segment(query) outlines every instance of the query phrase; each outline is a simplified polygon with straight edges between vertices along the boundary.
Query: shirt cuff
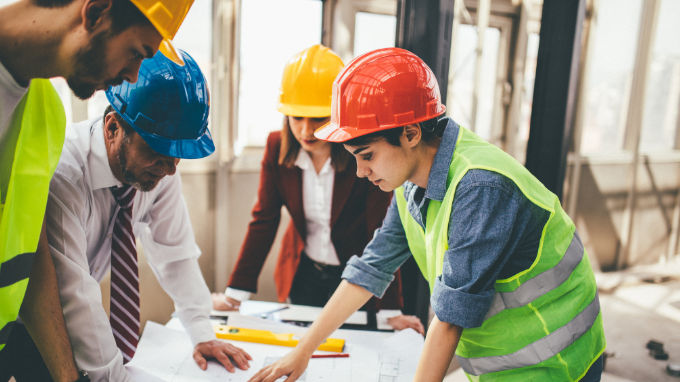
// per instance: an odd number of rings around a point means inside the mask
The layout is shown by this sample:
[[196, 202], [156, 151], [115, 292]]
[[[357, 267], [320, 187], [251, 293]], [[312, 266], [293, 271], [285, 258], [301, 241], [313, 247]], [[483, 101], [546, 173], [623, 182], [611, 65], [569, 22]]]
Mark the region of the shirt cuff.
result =
[[378, 319], [382, 319], [381, 318], [386, 320], [392, 318], [402, 315], [402, 311], [400, 310], [394, 310], [382, 309], [377, 312]]
[[225, 295], [228, 297], [242, 302], [243, 301], [249, 300], [251, 296], [251, 292], [246, 291], [228, 287], [225, 292]]
[[441, 275], [436, 279], [431, 299], [431, 305], [435, 314], [439, 320], [465, 328], [473, 328], [481, 326], [494, 298], [494, 290], [487, 291], [477, 294], [470, 294], [447, 286], [443, 281]]
[[194, 347], [200, 343], [211, 341], [216, 339], [216, 335], [209, 319], [202, 319], [198, 321], [193, 323], [188, 326], [185, 326], [185, 329], [189, 336]]
[[342, 278], [355, 285], [361, 286], [362, 287], [377, 297], [382, 298], [383, 294], [395, 277], [391, 274], [383, 272], [369, 265], [362, 260], [358, 256], [354, 255], [347, 263], [342, 275]]

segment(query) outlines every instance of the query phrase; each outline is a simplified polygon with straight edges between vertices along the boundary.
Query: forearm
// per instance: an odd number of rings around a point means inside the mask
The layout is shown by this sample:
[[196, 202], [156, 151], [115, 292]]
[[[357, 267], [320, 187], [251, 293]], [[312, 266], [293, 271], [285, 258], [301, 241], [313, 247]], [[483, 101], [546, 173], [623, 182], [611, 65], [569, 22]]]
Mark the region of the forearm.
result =
[[52, 376], [55, 381], [74, 381], [79, 378], [63, 316], [54, 264], [48, 248], [44, 224], [30, 276], [29, 282], [23, 303], [20, 312], [20, 317], [38, 348]]
[[372, 294], [362, 287], [355, 285], [343, 280], [323, 309], [321, 313], [301, 340], [296, 350], [306, 356], [310, 357], [320, 344], [346, 321], [349, 317], [366, 303], [371, 298]]
[[414, 380], [418, 382], [442, 381], [449, 366], [458, 344], [463, 328], [458, 326], [441, 321], [435, 316], [428, 330], [423, 351], [421, 355]]

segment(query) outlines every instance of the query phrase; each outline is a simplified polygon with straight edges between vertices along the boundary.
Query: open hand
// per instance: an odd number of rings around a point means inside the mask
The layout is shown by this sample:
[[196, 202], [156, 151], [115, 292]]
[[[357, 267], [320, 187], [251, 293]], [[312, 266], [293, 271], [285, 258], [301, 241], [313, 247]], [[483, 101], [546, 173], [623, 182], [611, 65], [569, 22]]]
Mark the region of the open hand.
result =
[[395, 317], [389, 318], [387, 321], [390, 326], [397, 330], [402, 330], [410, 327], [422, 335], [424, 335], [424, 328], [419, 318], [416, 317], [416, 316], [400, 315]]
[[193, 353], [193, 357], [198, 366], [203, 370], [207, 370], [207, 359], [216, 359], [230, 372], [234, 372], [235, 370], [233, 363], [241, 369], [246, 371], [249, 367], [248, 360], [252, 360], [251, 356], [243, 350], [231, 344], [218, 340], [211, 340], [211, 341], [200, 343], [196, 346]]
[[238, 311], [241, 303], [241, 301], [236, 300], [226, 296], [221, 293], [212, 293], [213, 307], [214, 310], [227, 311]]
[[265, 367], [255, 374], [248, 382], [273, 382], [283, 376], [288, 376], [285, 382], [294, 382], [303, 374], [306, 369], [310, 359], [310, 357], [298, 354], [295, 349], [276, 362], [270, 365]]

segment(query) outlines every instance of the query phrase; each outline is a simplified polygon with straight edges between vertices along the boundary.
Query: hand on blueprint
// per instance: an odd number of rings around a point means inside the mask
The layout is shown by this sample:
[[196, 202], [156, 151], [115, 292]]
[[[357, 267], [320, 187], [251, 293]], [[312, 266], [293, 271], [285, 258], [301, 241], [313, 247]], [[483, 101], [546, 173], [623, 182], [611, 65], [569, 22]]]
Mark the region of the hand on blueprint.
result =
[[311, 358], [298, 351], [298, 348], [295, 349], [271, 365], [265, 367], [255, 374], [248, 382], [273, 382], [283, 376], [288, 376], [285, 382], [294, 382], [304, 373]]
[[212, 293], [213, 309], [220, 311], [238, 311], [242, 302], [226, 296], [222, 293]]
[[390, 326], [397, 330], [403, 330], [409, 328], [411, 328], [416, 331], [422, 335], [424, 335], [424, 328], [420, 320], [415, 316], [404, 315], [400, 315], [395, 317], [389, 318], [387, 321]]
[[241, 370], [247, 370], [249, 366], [248, 360], [252, 360], [251, 356], [243, 350], [228, 343], [218, 340], [214, 340], [206, 342], [200, 343], [194, 348], [193, 357], [195, 361], [202, 370], [207, 370], [207, 359], [216, 359], [230, 372], [234, 372], [235, 369], [232, 363], [233, 361]]

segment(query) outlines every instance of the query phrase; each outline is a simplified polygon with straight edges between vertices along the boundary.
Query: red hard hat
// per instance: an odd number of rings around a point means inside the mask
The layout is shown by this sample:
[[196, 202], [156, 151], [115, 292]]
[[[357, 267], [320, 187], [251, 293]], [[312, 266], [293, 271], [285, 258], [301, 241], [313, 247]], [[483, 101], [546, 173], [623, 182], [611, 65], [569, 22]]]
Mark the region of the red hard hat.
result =
[[333, 83], [331, 114], [330, 122], [317, 130], [314, 135], [319, 139], [334, 142], [345, 142], [354, 138], [375, 132], [425, 121], [445, 113], [446, 108], [441, 102], [439, 87], [434, 74], [428, 66], [416, 55], [406, 50], [398, 48], [386, 48], [369, 52], [354, 59], [343, 69]]

